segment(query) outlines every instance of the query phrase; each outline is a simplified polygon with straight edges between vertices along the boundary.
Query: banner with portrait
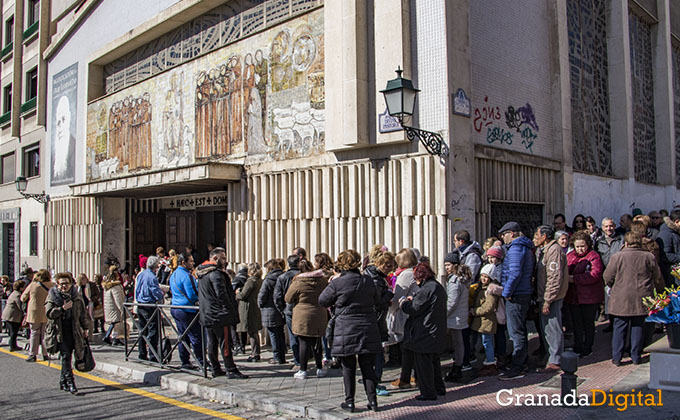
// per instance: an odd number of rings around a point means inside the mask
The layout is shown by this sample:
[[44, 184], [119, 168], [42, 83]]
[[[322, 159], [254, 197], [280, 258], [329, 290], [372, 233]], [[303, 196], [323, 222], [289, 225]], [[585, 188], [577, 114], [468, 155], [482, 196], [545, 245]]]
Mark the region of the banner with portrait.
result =
[[53, 186], [70, 184], [75, 182], [75, 141], [77, 122], [77, 96], [78, 74], [78, 64], [77, 62], [53, 76], [51, 118], [51, 148], [50, 171], [50, 185]]

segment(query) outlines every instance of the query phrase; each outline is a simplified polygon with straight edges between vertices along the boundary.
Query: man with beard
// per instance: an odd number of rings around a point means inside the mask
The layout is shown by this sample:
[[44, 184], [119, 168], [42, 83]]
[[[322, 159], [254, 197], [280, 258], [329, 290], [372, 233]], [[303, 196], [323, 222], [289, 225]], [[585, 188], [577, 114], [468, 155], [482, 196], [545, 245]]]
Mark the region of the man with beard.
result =
[[[244, 379], [248, 377], [242, 374], [235, 365], [229, 342], [230, 336], [230, 328], [239, 323], [238, 308], [234, 292], [231, 287], [231, 283], [225, 271], [227, 262], [225, 248], [216, 247], [211, 251], [208, 260], [197, 268], [200, 323], [206, 328], [207, 342], [207, 356], [213, 377], [228, 375], [228, 379]], [[218, 356], [218, 345], [223, 358], [227, 373], [221, 369]]]
[[52, 145], [51, 165], [52, 175], [52, 185], [58, 185], [71, 183], [75, 181], [74, 172], [74, 162], [75, 140], [71, 132], [71, 115], [70, 102], [68, 97], [64, 94], [59, 100], [56, 107], [55, 116], [55, 131], [56, 131]]

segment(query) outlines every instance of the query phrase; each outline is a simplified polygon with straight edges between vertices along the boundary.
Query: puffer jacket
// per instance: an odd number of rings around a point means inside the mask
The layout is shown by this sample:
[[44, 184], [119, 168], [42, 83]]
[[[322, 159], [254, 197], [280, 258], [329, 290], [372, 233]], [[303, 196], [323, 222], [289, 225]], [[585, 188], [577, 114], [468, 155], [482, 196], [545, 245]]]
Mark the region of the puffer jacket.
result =
[[516, 295], [531, 295], [533, 291], [531, 278], [533, 274], [535, 262], [535, 256], [533, 252], [533, 242], [528, 238], [524, 236], [520, 236], [511, 242], [507, 249], [506, 256], [502, 264], [501, 283], [504, 286], [503, 297], [507, 298]]
[[325, 335], [328, 318], [328, 312], [325, 307], [319, 305], [319, 297], [328, 284], [326, 274], [321, 270], [311, 271], [313, 272], [300, 273], [294, 278], [285, 297], [286, 302], [294, 304], [292, 319], [292, 330], [294, 335], [308, 337], [321, 337]]
[[238, 303], [238, 308], [240, 321], [236, 328], [237, 332], [245, 332], [252, 336], [262, 328], [262, 322], [261, 313], [257, 303], [257, 299], [262, 283], [261, 277], [249, 277], [242, 287], [239, 293], [235, 296]]
[[379, 303], [375, 307], [381, 339], [384, 342], [388, 341], [389, 337], [386, 318], [390, 303], [395, 293], [389, 290], [386, 275], [381, 272], [375, 265], [369, 265], [364, 272], [364, 276], [372, 281], [377, 289], [379, 297]]
[[231, 285], [234, 291], [238, 289], [241, 289], [245, 284], [248, 278], [248, 271], [247, 267], [246, 267], [239, 269], [239, 270], [232, 280]]
[[464, 280], [458, 276], [451, 274], [448, 279], [446, 288], [447, 300], [446, 308], [447, 322], [447, 328], [462, 330], [468, 328], [469, 302], [469, 282]]
[[278, 310], [286, 316], [292, 316], [294, 304], [286, 304], [285, 300], [285, 296], [292, 280], [301, 271], [296, 267], [291, 266], [289, 270], [281, 274], [278, 279], [274, 291], [274, 302]]
[[362, 354], [376, 354], [382, 350], [382, 346], [374, 308], [379, 302], [378, 292], [372, 281], [365, 278], [356, 268], [355, 270], [343, 271], [340, 276], [330, 281], [328, 286], [324, 290], [319, 297], [319, 304], [323, 307], [335, 306], [335, 324], [331, 351], [333, 356], [341, 357]]
[[595, 250], [590, 250], [585, 254], [580, 256], [574, 251], [570, 252], [567, 257], [569, 272], [573, 277], [573, 283], [570, 283], [567, 294], [564, 301], [569, 304], [598, 304], [604, 301], [604, 284], [602, 276], [604, 271], [604, 268], [599, 254]]
[[266, 328], [273, 328], [285, 325], [285, 321], [281, 312], [276, 307], [274, 301], [274, 289], [276, 285], [277, 279], [284, 271], [276, 269], [267, 273], [264, 280], [258, 296], [258, 305], [261, 310], [262, 322], [262, 326]]
[[[65, 300], [57, 286], [50, 289], [45, 305], [46, 314], [48, 319], [45, 336], [45, 345], [48, 352], [52, 354], [59, 352], [59, 343], [63, 342], [64, 321], [66, 320], [66, 314], [62, 307], [64, 306]], [[82, 360], [85, 346], [85, 338], [81, 331], [87, 331], [90, 326], [90, 319], [83, 300], [74, 286], [70, 291], [70, 299], [73, 303], [70, 312], [71, 329], [74, 341], [74, 346], [75, 360]]]
[[484, 253], [483, 249], [478, 242], [474, 241], [462, 249], [459, 249], [460, 254], [461, 264], [468, 266], [472, 274], [472, 278], [476, 281], [478, 280], [481, 268], [483, 263], [481, 257]]
[[680, 263], [680, 227], [677, 227], [674, 222], [673, 223], [669, 217], [664, 217], [664, 222], [660, 227], [660, 231], [656, 239], [660, 249], [660, 268], [667, 286], [670, 285], [676, 284], [676, 280], [671, 274], [671, 269], [672, 265]]
[[401, 309], [410, 316], [406, 322], [403, 346], [407, 349], [417, 353], [440, 354], [445, 350], [447, 339], [447, 293], [443, 286], [433, 278], [422, 281], [412, 300], [402, 300]]
[[106, 279], [102, 284], [104, 291], [104, 303], [103, 301], [104, 309], [105, 321], [109, 323], [116, 323], [123, 320], [123, 314], [125, 299], [125, 293], [120, 281], [118, 280], [110, 280]]
[[495, 334], [497, 327], [496, 311], [499, 298], [490, 292], [489, 285], [484, 286], [481, 282], [476, 292], [474, 303], [471, 312], [472, 317], [470, 324], [471, 329], [480, 333], [487, 334]]
[[196, 272], [199, 279], [198, 283], [199, 301], [199, 312], [201, 324], [206, 327], [221, 327], [231, 325], [235, 325], [239, 323], [238, 307], [229, 277], [225, 272], [217, 268], [215, 263], [205, 262], [197, 268]]

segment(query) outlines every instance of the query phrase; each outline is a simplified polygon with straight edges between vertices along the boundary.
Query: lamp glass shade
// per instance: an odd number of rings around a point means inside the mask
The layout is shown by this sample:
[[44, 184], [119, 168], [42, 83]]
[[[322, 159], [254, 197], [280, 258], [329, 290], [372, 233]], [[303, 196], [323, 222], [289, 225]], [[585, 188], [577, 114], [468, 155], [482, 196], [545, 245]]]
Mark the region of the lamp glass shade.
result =
[[414, 110], [417, 91], [409, 88], [403, 88], [403, 113], [410, 116], [413, 115]]
[[17, 191], [20, 192], [24, 192], [26, 189], [27, 185], [27, 181], [25, 177], [21, 176], [20, 176], [16, 178], [15, 182]]
[[388, 91], [383, 91], [389, 115], [394, 116], [400, 116], [403, 114], [402, 89], [398, 89], [394, 90]]

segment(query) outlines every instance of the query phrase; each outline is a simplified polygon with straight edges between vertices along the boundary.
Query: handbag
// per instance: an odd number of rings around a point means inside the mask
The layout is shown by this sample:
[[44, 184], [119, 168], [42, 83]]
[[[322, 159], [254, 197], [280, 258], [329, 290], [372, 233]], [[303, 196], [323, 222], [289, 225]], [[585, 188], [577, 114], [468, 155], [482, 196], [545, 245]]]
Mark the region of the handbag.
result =
[[[328, 322], [325, 334], [328, 343], [328, 347], [332, 349], [332, 343], [333, 341], [336, 318], [341, 315], [344, 314], [349, 307], [349, 305], [345, 307], [341, 311], [333, 314]], [[363, 277], [358, 283], [356, 288], [353, 292], [351, 298], [347, 300], [351, 303], [351, 302], [358, 291], [363, 281]]]
[[96, 364], [91, 349], [87, 340], [85, 340], [85, 345], [83, 351], [83, 358], [76, 361], [75, 366], [76, 370], [83, 372], [90, 372], [95, 368]]

